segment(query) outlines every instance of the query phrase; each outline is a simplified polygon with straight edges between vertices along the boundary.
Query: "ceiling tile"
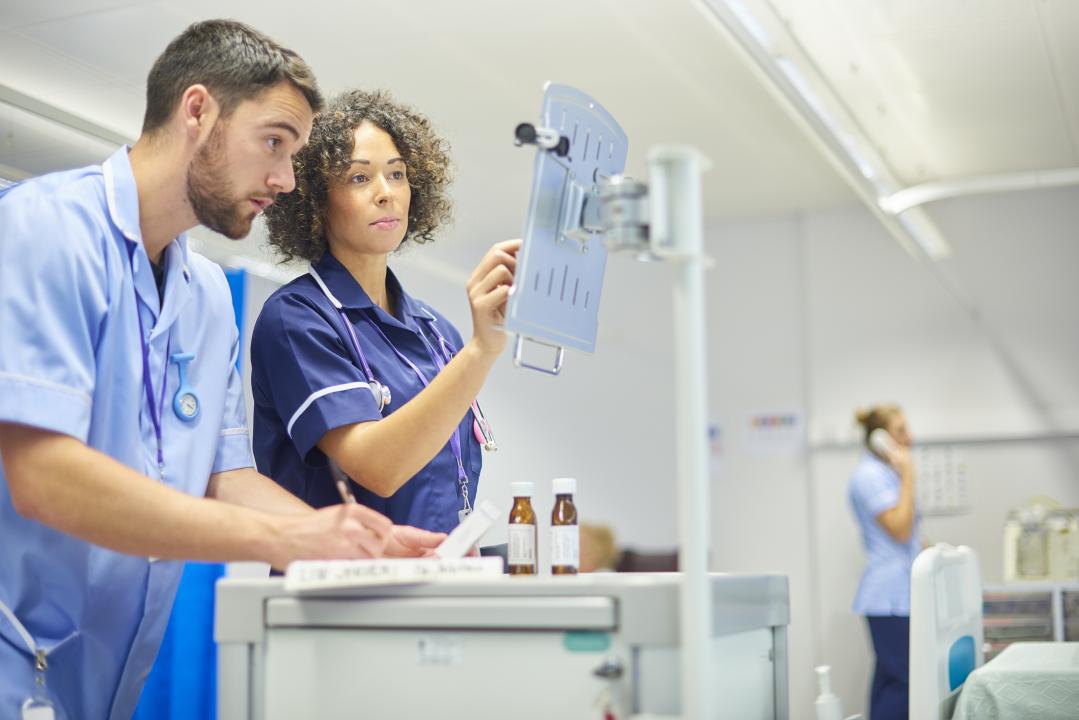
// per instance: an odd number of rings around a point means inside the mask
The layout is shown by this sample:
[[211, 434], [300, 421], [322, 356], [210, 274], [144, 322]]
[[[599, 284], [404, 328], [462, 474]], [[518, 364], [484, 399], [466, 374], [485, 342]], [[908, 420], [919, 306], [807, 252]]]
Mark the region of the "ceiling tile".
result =
[[1035, 0], [1043, 32], [1046, 39], [1046, 51], [1054, 73], [1055, 87], [1059, 97], [1071, 148], [1071, 154], [1062, 165], [1079, 166], [1079, 4], [1071, 0]]
[[[863, 132], [906, 185], [944, 178], [1054, 168], [1074, 163], [1074, 124], [1062, 110], [1057, 85], [1068, 84], [1063, 72], [1058, 83], [1044, 45], [1037, 11], [1068, 13], [1074, 22], [1052, 23], [1062, 33], [1058, 44], [1075, 55], [1079, 30], [1074, 20], [1075, 3], [1040, 0], [992, 0], [940, 2], [933, 0], [892, 0], [868, 3], [857, 0], [833, 0], [825, 3], [776, 0], [774, 6]], [[1061, 58], [1060, 64], [1070, 70], [1066, 63], [1077, 58]]]
[[133, 88], [142, 89], [150, 66], [170, 41], [199, 16], [189, 12], [182, 12], [163, 2], [153, 2], [107, 9], [37, 24], [17, 31], [22, 35], [40, 43], [55, 52], [88, 66], [113, 80], [129, 84]]
[[143, 89], [135, 90], [117, 83], [107, 75], [93, 68], [85, 62], [57, 52], [23, 36], [0, 30], [0, 84], [4, 85], [53, 106], [84, 118], [132, 138], [137, 137], [144, 105]]
[[6, 2], [0, 15], [0, 29], [12, 29], [28, 27], [35, 24], [63, 19], [89, 15], [100, 11], [137, 4], [129, 0], [125, 2], [116, 0], [81, 0], [77, 3], [49, 2]]

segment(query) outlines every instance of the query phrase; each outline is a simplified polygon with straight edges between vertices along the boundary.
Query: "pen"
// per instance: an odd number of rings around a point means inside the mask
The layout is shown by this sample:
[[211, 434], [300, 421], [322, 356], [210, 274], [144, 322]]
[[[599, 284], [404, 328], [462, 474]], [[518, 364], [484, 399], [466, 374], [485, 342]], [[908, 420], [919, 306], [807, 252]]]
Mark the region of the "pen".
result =
[[344, 504], [358, 504], [348, 485], [348, 477], [332, 459], [329, 461], [332, 477], [334, 478], [338, 492]]
[[356, 504], [357, 501], [346, 484], [345, 480], [339, 476], [336, 480], [336, 485], [343, 502], [346, 504]]

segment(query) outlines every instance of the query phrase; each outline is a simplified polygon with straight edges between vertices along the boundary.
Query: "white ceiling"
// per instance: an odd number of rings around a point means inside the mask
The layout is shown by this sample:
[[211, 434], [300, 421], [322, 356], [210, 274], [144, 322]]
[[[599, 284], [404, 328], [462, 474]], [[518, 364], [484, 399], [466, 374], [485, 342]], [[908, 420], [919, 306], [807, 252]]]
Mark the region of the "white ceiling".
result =
[[0, 103], [0, 177], [15, 179], [52, 170], [97, 163], [112, 150], [113, 146], [83, 133], [73, 132], [69, 127], [56, 122], [44, 121], [40, 116], [13, 105]]
[[[327, 95], [349, 87], [385, 87], [430, 116], [451, 142], [457, 170], [454, 244], [481, 245], [521, 232], [533, 153], [511, 145], [513, 126], [537, 116], [543, 81], [569, 82], [591, 93], [622, 122], [631, 140], [629, 172], [642, 177], [646, 147], [670, 141], [696, 144], [714, 163], [704, 182], [707, 220], [783, 214], [853, 203], [855, 196], [802, 133], [707, 12], [690, 0], [552, 0], [528, 4], [506, 0], [401, 0], [391, 3], [308, 0], [301, 4], [246, 0], [163, 0], [155, 2], [4, 0], [0, 13], [0, 84], [134, 138], [141, 123], [144, 78], [155, 56], [190, 22], [212, 16], [245, 20], [301, 53], [314, 68]], [[1079, 166], [1079, 2], [1067, 0], [763, 0], [815, 64], [865, 134], [905, 184], [970, 175]], [[64, 161], [40, 147], [9, 114], [0, 113], [0, 164], [22, 163], [32, 173]]]
[[512, 146], [512, 132], [517, 123], [537, 119], [543, 82], [553, 80], [575, 84], [593, 95], [619, 118], [631, 139], [630, 171], [642, 175], [644, 150], [657, 142], [682, 141], [698, 145], [715, 163], [707, 179], [707, 211], [710, 217], [777, 213], [853, 202], [853, 195], [805, 140], [700, 10], [690, 2], [552, 0], [532, 6], [504, 0], [406, 0], [390, 3], [309, 0], [301, 5], [249, 0], [194, 0], [130, 3], [95, 0], [60, 5], [33, 0], [5, 0], [0, 15], [0, 83], [134, 137], [141, 122], [145, 76], [156, 55], [190, 22], [209, 17], [232, 17], [246, 21], [301, 53], [315, 70], [327, 95], [349, 87], [386, 87], [430, 116], [451, 141], [456, 169], [457, 233], [483, 233], [482, 244], [520, 232], [527, 203], [533, 152]]
[[781, 17], [899, 179], [909, 185], [950, 178], [1079, 166], [1079, 3], [1072, 0], [872, 0], [770, 0], [771, 10]]

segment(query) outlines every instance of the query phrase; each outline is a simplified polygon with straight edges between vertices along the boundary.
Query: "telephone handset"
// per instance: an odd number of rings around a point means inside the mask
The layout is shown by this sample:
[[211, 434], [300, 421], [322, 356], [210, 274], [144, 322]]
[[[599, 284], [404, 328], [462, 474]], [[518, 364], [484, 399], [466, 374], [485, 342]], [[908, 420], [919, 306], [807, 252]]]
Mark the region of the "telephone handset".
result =
[[868, 440], [869, 447], [889, 461], [895, 453], [900, 451], [900, 446], [894, 439], [886, 429], [882, 428], [877, 428], [870, 433]]

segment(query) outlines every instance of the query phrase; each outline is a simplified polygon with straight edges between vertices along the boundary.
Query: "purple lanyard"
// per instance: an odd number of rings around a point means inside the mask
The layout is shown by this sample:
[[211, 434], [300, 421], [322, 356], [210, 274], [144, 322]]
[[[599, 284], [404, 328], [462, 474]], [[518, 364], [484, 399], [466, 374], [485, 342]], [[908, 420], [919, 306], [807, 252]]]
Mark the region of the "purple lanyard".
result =
[[[367, 314], [363, 312], [362, 317], [376, 332], [403, 363], [410, 367], [425, 388], [429, 387], [429, 381], [423, 372], [407, 357], [397, 349], [381, 329]], [[455, 429], [450, 439], [451, 450], [456, 460], [459, 473], [458, 477], [465, 500], [467, 509], [468, 503], [467, 488], [468, 478], [463, 466], [463, 457], [459, 429]], [[440, 341], [444, 357], [435, 352], [421, 330], [419, 335], [428, 353], [440, 372], [445, 369], [445, 364], [452, 358], [446, 348], [446, 343], [437, 329], [433, 329]], [[346, 324], [349, 328], [355, 348], [360, 356], [366, 371], [370, 372], [365, 358], [350, 324], [346, 320]]]
[[135, 296], [135, 310], [139, 326], [139, 335], [142, 357], [143, 383], [150, 415], [157, 443], [157, 451], [156, 455], [160, 477], [164, 480], [163, 433], [163, 404], [167, 382], [168, 360], [171, 347], [171, 332], [168, 336], [165, 357], [163, 374], [159, 396], [158, 405], [154, 405], [154, 391], [151, 378], [149, 359], [149, 349], [139, 306], [139, 300], [135, 284], [134, 254], [136, 247], [132, 244], [129, 253], [132, 270], [132, 283]]
[[374, 382], [374, 376], [359, 343], [353, 327], [344, 310], [339, 308], [338, 311], [350, 335], [353, 346], [357, 352], [364, 369], [367, 378], [369, 382]]

